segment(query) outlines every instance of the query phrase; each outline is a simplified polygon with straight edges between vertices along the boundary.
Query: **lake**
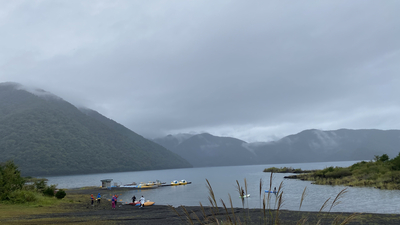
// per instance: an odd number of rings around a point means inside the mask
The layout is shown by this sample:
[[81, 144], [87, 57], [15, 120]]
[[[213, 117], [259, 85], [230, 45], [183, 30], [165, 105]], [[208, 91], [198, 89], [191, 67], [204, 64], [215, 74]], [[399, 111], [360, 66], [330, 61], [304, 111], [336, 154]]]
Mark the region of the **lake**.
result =
[[[142, 171], [80, 175], [48, 177], [48, 184], [57, 184], [59, 188], [77, 188], [87, 186], [101, 186], [100, 180], [107, 179], [113, 179], [113, 183], [123, 184], [145, 182], [158, 180], [169, 183], [174, 180], [180, 180], [184, 179], [193, 183], [188, 185], [163, 187], [147, 190], [134, 190], [121, 192], [111, 190], [109, 196], [103, 196], [108, 199], [113, 194], [120, 194], [119, 200], [130, 202], [133, 195], [138, 198], [143, 195], [147, 200], [151, 200], [160, 205], [185, 206], [199, 206], [201, 201], [202, 206], [210, 206], [208, 189], [206, 185], [206, 179], [210, 182], [219, 206], [222, 206], [221, 199], [230, 207], [229, 194], [234, 207], [242, 207], [242, 202], [238, 194], [236, 179], [243, 188], [245, 178], [247, 182], [247, 190], [251, 197], [245, 199], [244, 206], [250, 208], [262, 208], [260, 193], [260, 178], [263, 182], [262, 193], [269, 188], [270, 174], [262, 171], [267, 167], [287, 167], [300, 168], [304, 170], [321, 169], [331, 166], [347, 167], [359, 161], [344, 161], [342, 162], [327, 162], [257, 165], [195, 168]], [[287, 175], [278, 173], [273, 175], [272, 187], [278, 187], [283, 181], [283, 204], [282, 209], [293, 210], [299, 210], [300, 201], [304, 188], [307, 187], [307, 195], [302, 204], [301, 211], [318, 211], [327, 199], [331, 198], [329, 206], [324, 211], [328, 210], [332, 201], [345, 186], [314, 185], [309, 181], [305, 181], [282, 178]], [[330, 211], [335, 212], [389, 213], [400, 213], [400, 190], [381, 190], [373, 188], [347, 187], [347, 193], [340, 199], [340, 203]], [[273, 194], [271, 209], [275, 200]]]

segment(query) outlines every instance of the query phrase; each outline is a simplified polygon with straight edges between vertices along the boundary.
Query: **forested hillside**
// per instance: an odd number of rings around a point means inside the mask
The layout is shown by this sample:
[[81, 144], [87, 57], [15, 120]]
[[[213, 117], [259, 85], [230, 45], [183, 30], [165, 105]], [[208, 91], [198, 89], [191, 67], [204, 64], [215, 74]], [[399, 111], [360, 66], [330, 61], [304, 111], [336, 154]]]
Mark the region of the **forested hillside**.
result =
[[246, 143], [243, 141], [238, 139], [227, 137], [218, 137], [211, 135], [207, 133], [203, 133], [188, 138], [184, 141], [170, 150], [178, 154], [187, 160], [195, 167], [218, 166], [243, 165], [254, 164], [252, 163], [256, 160], [256, 156], [243, 146]]
[[96, 113], [88, 111], [84, 114], [74, 106], [58, 97], [41, 90], [27, 90], [19, 84], [11, 83], [1, 83], [0, 88], [0, 161], [3, 162], [12, 159], [18, 165], [23, 175], [51, 175], [92, 173], [143, 170], [173, 168], [192, 167], [187, 161], [166, 149], [140, 136], [119, 124], [100, 115], [94, 116], [87, 116]]
[[260, 164], [289, 163], [319, 162], [355, 160], [363, 160], [370, 159], [377, 155], [387, 154], [391, 157], [396, 156], [400, 150], [400, 130], [381, 130], [371, 129], [357, 130], [343, 129], [331, 131], [323, 131], [314, 129], [310, 129], [299, 133], [287, 136], [277, 141], [265, 142], [247, 143], [238, 139], [226, 137], [219, 137], [208, 134], [186, 135], [181, 133], [177, 137], [173, 135], [169, 135], [163, 138], [157, 138], [153, 140], [181, 156], [190, 162], [194, 167]]

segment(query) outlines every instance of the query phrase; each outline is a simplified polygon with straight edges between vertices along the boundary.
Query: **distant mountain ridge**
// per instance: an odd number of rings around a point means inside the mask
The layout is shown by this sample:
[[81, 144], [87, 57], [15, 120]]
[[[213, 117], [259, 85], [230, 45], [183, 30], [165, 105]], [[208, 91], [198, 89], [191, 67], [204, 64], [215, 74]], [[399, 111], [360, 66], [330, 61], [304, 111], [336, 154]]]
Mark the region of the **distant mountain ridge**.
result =
[[303, 131], [297, 134], [287, 136], [277, 141], [251, 143], [247, 143], [238, 139], [223, 137], [217, 137], [205, 133], [191, 136], [175, 146], [165, 144], [167, 138], [169, 143], [173, 143], [174, 136], [170, 135], [166, 137], [153, 139], [154, 141], [176, 153], [186, 159], [196, 167], [213, 166], [242, 165], [284, 163], [318, 162], [331, 161], [364, 160], [370, 160], [376, 155], [388, 154], [391, 158], [398, 155], [400, 151], [400, 130], [384, 130], [368, 129], [358, 130], [342, 129], [331, 131], [325, 131], [314, 129]]
[[178, 155], [151, 141], [142, 137], [134, 132], [90, 109], [79, 109], [55, 95], [39, 89], [30, 89], [16, 83], [0, 83], [0, 163], [9, 160], [14, 160], [21, 170], [22, 174], [34, 176], [112, 172], [180, 168], [192, 167], [192, 165]]
[[282, 163], [316, 162], [354, 160], [370, 160], [376, 155], [388, 154], [391, 158], [397, 156], [400, 150], [400, 130], [381, 130], [371, 129], [357, 130], [343, 129], [331, 131], [324, 131], [313, 129], [287, 136], [279, 140], [270, 142], [247, 143], [239, 139], [228, 137], [217, 137], [207, 133], [199, 134], [187, 134], [171, 135], [151, 141], [139, 135], [120, 124], [90, 109], [78, 108], [55, 95], [40, 89], [28, 88], [16, 83], [0, 83], [0, 163], [10, 159], [18, 165], [24, 175], [38, 176], [130, 171], [178, 168], [214, 166], [225, 166]]

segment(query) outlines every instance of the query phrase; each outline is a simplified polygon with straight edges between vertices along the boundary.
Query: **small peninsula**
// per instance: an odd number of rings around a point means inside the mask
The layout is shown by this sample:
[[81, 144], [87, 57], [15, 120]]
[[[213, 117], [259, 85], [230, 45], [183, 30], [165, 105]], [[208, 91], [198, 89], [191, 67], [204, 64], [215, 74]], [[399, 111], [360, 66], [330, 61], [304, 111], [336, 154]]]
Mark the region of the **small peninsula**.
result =
[[306, 180], [311, 181], [315, 184], [328, 185], [339, 185], [363, 187], [373, 187], [381, 189], [394, 190], [400, 190], [400, 154], [391, 160], [388, 155], [384, 154], [380, 156], [376, 155], [372, 161], [362, 161], [354, 164], [348, 167], [328, 167], [321, 170], [307, 171], [301, 172], [301, 169], [283, 168], [278, 169], [273, 167], [271, 168], [264, 169], [264, 172], [272, 172], [277, 173], [281, 172], [292, 173], [298, 173], [300, 174], [285, 176], [285, 178]]

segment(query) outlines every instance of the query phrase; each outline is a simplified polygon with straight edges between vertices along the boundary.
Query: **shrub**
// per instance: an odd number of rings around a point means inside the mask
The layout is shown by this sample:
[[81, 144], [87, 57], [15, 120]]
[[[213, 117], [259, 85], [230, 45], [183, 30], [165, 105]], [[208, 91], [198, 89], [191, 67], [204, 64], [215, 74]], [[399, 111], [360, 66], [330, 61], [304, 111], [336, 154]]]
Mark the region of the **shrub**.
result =
[[37, 179], [39, 180], [35, 180], [34, 184], [35, 188], [39, 191], [43, 191], [46, 187], [46, 185], [47, 185], [45, 180], [43, 179]]
[[263, 173], [264, 172], [277, 172], [279, 169], [275, 167], [272, 167], [264, 169]]
[[55, 193], [55, 197], [58, 199], [61, 199], [65, 197], [66, 196], [66, 192], [62, 189], [59, 189], [61, 190], [58, 190], [56, 194]]
[[327, 172], [325, 175], [326, 178], [341, 178], [347, 176], [351, 176], [352, 174], [349, 168], [336, 168], [331, 172]]
[[52, 186], [48, 186], [43, 190], [43, 194], [49, 196], [54, 196], [55, 191], [56, 189], [56, 185], [50, 185]]
[[12, 203], [20, 203], [33, 202], [37, 200], [37, 198], [35, 192], [23, 190], [17, 190], [8, 194], [8, 200]]

